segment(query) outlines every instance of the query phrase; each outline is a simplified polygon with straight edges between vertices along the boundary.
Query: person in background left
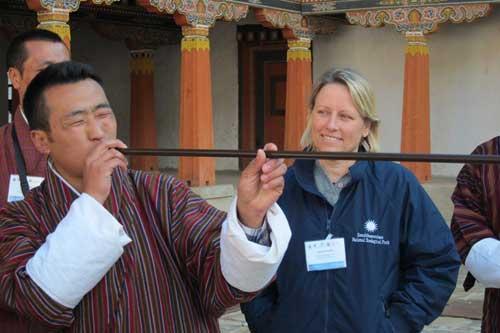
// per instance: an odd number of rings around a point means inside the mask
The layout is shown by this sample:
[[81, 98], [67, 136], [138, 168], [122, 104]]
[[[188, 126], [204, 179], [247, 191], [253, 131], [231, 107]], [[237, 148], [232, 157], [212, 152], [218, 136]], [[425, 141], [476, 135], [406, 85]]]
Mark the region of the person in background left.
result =
[[[13, 122], [0, 127], [0, 209], [8, 202], [22, 199], [22, 192], [18, 182], [11, 182], [11, 176], [19, 176], [19, 163], [23, 163], [26, 171], [26, 176], [41, 177], [45, 176], [47, 155], [41, 153], [36, 150], [30, 138], [29, 126], [23, 111], [22, 102], [28, 85], [37, 74], [46, 67], [51, 64], [69, 60], [71, 55], [65, 44], [57, 34], [46, 30], [34, 29], [23, 33], [15, 37], [9, 45], [6, 54], [8, 74], [14, 89], [18, 92], [20, 103], [13, 115]], [[15, 131], [21, 154], [17, 155], [12, 131]], [[38, 183], [43, 179], [38, 178]]]
[[[26, 179], [41, 181], [46, 171], [47, 155], [37, 151], [31, 140], [29, 128], [26, 118], [23, 112], [22, 102], [28, 85], [37, 74], [50, 64], [69, 60], [70, 54], [65, 44], [57, 34], [49, 31], [36, 29], [25, 32], [15, 37], [9, 45], [6, 55], [8, 74], [14, 89], [18, 92], [20, 104], [14, 112], [12, 123], [0, 127], [0, 209], [10, 201], [22, 199], [22, 190], [17, 181], [17, 192], [10, 181], [11, 176], [19, 176], [18, 160], [25, 164]], [[33, 323], [21, 321], [15, 313], [2, 309], [4, 305], [0, 304], [0, 332], [38, 332]], [[14, 128], [21, 154], [17, 156], [14, 144], [13, 134]]]

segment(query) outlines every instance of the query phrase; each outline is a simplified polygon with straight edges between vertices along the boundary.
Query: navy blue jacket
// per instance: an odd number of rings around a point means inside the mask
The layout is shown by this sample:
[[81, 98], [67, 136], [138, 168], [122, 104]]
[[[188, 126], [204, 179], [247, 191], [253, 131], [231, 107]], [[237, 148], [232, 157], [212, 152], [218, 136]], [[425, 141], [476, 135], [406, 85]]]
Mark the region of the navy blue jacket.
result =
[[[412, 173], [396, 163], [358, 161], [349, 169], [352, 180], [341, 192], [338, 201], [333, 208], [318, 191], [313, 176], [314, 160], [298, 160], [288, 171], [285, 177], [285, 188], [279, 203], [288, 218], [292, 232], [292, 239], [278, 272], [276, 280], [251, 302], [241, 306], [252, 332], [264, 333], [297, 332], [398, 332], [417, 332], [440, 315], [455, 287], [460, 263], [451, 234], [440, 213]], [[307, 272], [305, 257], [304, 242], [327, 238], [327, 220], [330, 220], [332, 237], [343, 237], [345, 241], [347, 268], [323, 271]], [[371, 228], [365, 227], [368, 220]]]

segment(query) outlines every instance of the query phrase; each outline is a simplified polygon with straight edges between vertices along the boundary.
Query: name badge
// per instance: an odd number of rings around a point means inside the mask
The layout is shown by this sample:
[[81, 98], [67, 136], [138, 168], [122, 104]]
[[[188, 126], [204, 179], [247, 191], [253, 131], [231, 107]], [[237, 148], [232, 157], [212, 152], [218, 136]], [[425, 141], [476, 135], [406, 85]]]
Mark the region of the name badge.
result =
[[[21, 184], [19, 175], [10, 175], [9, 188], [8, 193], [7, 202], [12, 202], [22, 200], [25, 198], [22, 192]], [[43, 182], [44, 178], [42, 177], [31, 176], [27, 176], [27, 179], [30, 190], [38, 186]]]
[[305, 248], [307, 271], [320, 271], [324, 270], [346, 268], [346, 258], [344, 238], [330, 238], [332, 239], [327, 239], [315, 241], [309, 241], [305, 242]]

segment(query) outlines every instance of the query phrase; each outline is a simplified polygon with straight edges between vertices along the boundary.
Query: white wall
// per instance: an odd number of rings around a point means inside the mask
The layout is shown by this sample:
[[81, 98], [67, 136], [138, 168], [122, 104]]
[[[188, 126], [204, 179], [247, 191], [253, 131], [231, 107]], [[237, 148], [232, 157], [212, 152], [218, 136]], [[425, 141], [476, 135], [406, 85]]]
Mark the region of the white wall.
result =
[[106, 93], [118, 120], [118, 137], [128, 143], [129, 139], [130, 99], [130, 83], [129, 60], [129, 52], [124, 43], [105, 39], [96, 34], [89, 25], [80, 23], [72, 27], [72, 59], [92, 65], [96, 71], [103, 79]]
[[[214, 119], [215, 147], [221, 149], [238, 149], [238, 95], [239, 91], [238, 84], [238, 49], [236, 37], [237, 31], [237, 27], [235, 23], [218, 22], [211, 32], [212, 89]], [[230, 158], [217, 159], [217, 169], [224, 170], [238, 170], [238, 159]]]
[[[494, 11], [490, 17], [468, 24], [449, 24], [442, 26], [438, 32], [430, 36], [431, 95], [431, 110], [432, 148], [434, 152], [453, 153], [469, 153], [480, 143], [500, 133], [500, 45], [499, 41], [500, 23], [500, 12]], [[447, 165], [443, 164], [433, 166], [433, 173], [438, 174], [455, 176], [459, 170], [460, 165]]]
[[390, 28], [370, 29], [357, 26], [341, 25], [333, 35], [318, 36], [313, 43], [313, 79], [316, 80], [323, 72], [332, 67], [345, 67], [353, 69], [361, 73], [372, 84], [376, 98], [376, 107], [381, 119], [381, 145], [383, 151], [399, 151], [400, 130], [403, 86], [404, 50], [405, 42], [399, 33]]
[[[498, 34], [500, 30], [500, 13], [494, 12], [490, 17], [468, 24], [443, 24], [438, 32], [427, 37], [430, 50], [431, 146], [432, 153], [448, 153], [467, 154], [479, 143], [500, 133], [500, 57], [500, 46]], [[381, 145], [383, 151], [398, 152], [400, 148], [404, 61], [405, 40], [393, 27], [373, 28], [365, 28], [357, 26], [340, 26], [337, 32], [328, 36], [318, 36], [314, 43], [314, 76], [316, 77], [331, 66], [350, 67], [359, 71], [372, 83], [376, 95], [378, 112], [382, 121], [381, 132]], [[433, 175], [455, 176], [461, 166], [449, 164], [433, 164]]]
[[[212, 83], [213, 119], [215, 138], [215, 149], [238, 149], [238, 75], [236, 31], [236, 27], [234, 23], [218, 22], [210, 31], [210, 48]], [[155, 56], [156, 74], [156, 107], [159, 133], [158, 142], [159, 147], [178, 147], [179, 125], [179, 110], [180, 60], [181, 54], [179, 45], [160, 47]], [[237, 159], [216, 159], [216, 170], [236, 170], [238, 166]], [[178, 158], [161, 158], [159, 166], [173, 168], [177, 167]]]
[[[179, 107], [180, 85], [180, 45], [167, 45], [159, 48], [155, 53], [155, 105], [157, 121], [158, 141], [158, 147], [165, 148], [177, 148], [179, 143]], [[178, 158], [168, 157], [164, 157], [160, 159], [160, 168], [176, 168]]]

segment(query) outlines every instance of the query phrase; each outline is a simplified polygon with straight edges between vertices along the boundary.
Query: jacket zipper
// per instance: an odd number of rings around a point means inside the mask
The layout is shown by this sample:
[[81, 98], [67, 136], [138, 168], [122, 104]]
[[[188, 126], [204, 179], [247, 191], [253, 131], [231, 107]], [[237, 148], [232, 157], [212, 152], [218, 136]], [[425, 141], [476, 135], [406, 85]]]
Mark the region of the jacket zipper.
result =
[[[341, 201], [343, 191], [341, 190], [337, 201], [333, 207], [332, 212], [330, 216], [328, 216], [328, 208], [326, 203], [323, 198], [323, 206], [324, 206], [327, 218], [326, 233], [327, 231], [327, 238], [333, 238], [332, 223], [338, 205]], [[324, 333], [328, 333], [329, 310], [330, 306], [329, 301], [329, 291], [331, 270], [327, 270], [326, 273], [326, 307], [325, 328]]]
[[[325, 318], [325, 322], [324, 333], [328, 333], [328, 328], [330, 307], [329, 300], [330, 274], [330, 270], [326, 270], [326, 291], [325, 295], [326, 299], [326, 304], [325, 308], [326, 312]], [[338, 201], [337, 202], [333, 207], [332, 212], [330, 216], [328, 216], [328, 208], [324, 200], [323, 199], [323, 204], [327, 218], [327, 222], [326, 229], [327, 234], [326, 238], [331, 238], [333, 237], [332, 226], [332, 222]], [[339, 194], [339, 198], [340, 200], [340, 196]]]

